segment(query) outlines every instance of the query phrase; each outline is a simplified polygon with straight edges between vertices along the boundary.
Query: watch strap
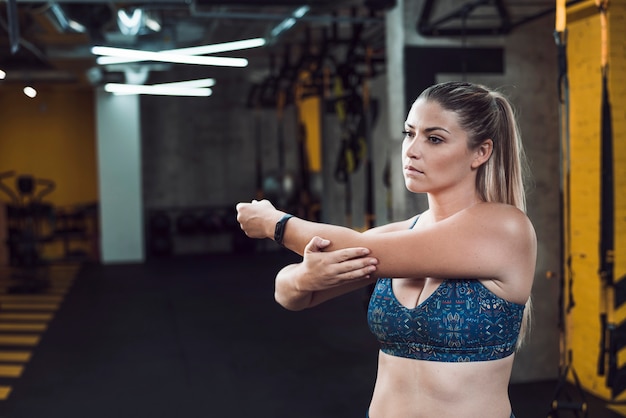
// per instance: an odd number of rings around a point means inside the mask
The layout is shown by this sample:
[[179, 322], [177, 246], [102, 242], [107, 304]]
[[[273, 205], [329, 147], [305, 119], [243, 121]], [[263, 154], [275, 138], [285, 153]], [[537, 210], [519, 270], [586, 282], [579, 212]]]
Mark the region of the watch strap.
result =
[[275, 228], [274, 237], [274, 241], [280, 245], [283, 246], [285, 227], [288, 220], [294, 216], [290, 214], [285, 214], [276, 224]]

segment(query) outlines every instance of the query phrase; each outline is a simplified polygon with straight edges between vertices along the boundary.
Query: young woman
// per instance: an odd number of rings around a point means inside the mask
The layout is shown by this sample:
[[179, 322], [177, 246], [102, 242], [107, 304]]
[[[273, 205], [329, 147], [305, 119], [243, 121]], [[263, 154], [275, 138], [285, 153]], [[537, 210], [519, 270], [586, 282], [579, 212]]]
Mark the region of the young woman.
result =
[[304, 256], [302, 263], [286, 266], [276, 277], [275, 299], [288, 309], [297, 310], [308, 308], [376, 281], [368, 311], [369, 327], [380, 342], [377, 379], [369, 411], [370, 418], [508, 418], [513, 416], [508, 395], [508, 385], [516, 349], [521, 342], [530, 311], [530, 298], [536, 264], [536, 238], [533, 226], [526, 215], [523, 179], [523, 151], [513, 108], [504, 96], [483, 86], [461, 82], [436, 84], [425, 90], [412, 105], [405, 123], [402, 150], [402, 166], [406, 187], [410, 192], [427, 194], [429, 209], [405, 221], [390, 224], [361, 233], [343, 227], [311, 222], [289, 216], [266, 201], [237, 204], [238, 220], [246, 234], [253, 238], [272, 238], [288, 248]]

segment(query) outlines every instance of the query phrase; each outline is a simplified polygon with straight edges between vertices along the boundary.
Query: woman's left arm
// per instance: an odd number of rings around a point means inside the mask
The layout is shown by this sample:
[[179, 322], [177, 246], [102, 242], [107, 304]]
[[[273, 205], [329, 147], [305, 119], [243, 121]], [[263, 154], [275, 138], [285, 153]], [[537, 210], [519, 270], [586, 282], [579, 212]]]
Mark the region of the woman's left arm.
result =
[[[378, 259], [375, 277], [428, 277], [451, 278], [484, 278], [515, 281], [519, 277], [533, 277], [536, 255], [536, 239], [532, 225], [524, 213], [512, 206], [492, 203], [484, 203], [470, 207], [444, 219], [419, 228], [376, 234], [360, 233], [349, 228], [308, 221], [294, 217], [286, 223], [283, 245], [302, 256], [306, 244], [315, 236], [324, 237], [332, 243], [328, 250], [343, 248], [358, 247], [369, 248], [371, 257]], [[237, 218], [246, 234], [253, 238], [273, 238], [275, 225], [285, 213], [276, 209], [267, 201], [237, 204], [238, 214]]]

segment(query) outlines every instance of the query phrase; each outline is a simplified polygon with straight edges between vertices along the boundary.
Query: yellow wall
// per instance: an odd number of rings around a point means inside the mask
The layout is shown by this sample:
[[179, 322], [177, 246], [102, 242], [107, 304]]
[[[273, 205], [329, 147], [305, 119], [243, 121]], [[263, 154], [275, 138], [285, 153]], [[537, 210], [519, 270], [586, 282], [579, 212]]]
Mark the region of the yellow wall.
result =
[[[57, 184], [54, 192], [47, 196], [46, 200], [57, 206], [64, 206], [94, 202], [98, 199], [95, 138], [94, 96], [91, 90], [70, 89], [59, 86], [41, 87], [36, 98], [28, 99], [21, 91], [21, 87], [14, 85], [0, 86], [0, 172], [15, 170], [17, 174], [31, 174], [36, 177], [53, 180]], [[12, 187], [15, 181], [10, 179], [7, 183]], [[0, 194], [1, 201], [7, 199]]]
[[[606, 376], [598, 376], [598, 363], [601, 332], [599, 316], [606, 305], [599, 274], [600, 260], [599, 254], [600, 232], [600, 188], [602, 180], [600, 172], [601, 118], [601, 37], [599, 12], [591, 6], [592, 13], [568, 14], [568, 56], [570, 91], [570, 158], [569, 253], [565, 255], [571, 257], [571, 269], [566, 281], [573, 280], [572, 290], [575, 306], [567, 317], [568, 333], [568, 345], [573, 354], [573, 366], [578, 374], [584, 388], [605, 399], [611, 399], [611, 392], [606, 383]], [[615, 179], [615, 261], [614, 276], [617, 281], [626, 273], [626, 56], [626, 27], [623, 23], [626, 13], [626, 1], [612, 1], [609, 10], [609, 30], [610, 50], [609, 91], [612, 108]], [[620, 324], [626, 317], [626, 312], [614, 310], [610, 299], [608, 306], [611, 320]], [[625, 363], [620, 357], [619, 365]], [[616, 399], [625, 399], [623, 394]]]
[[[21, 91], [21, 85], [0, 85], [0, 172], [15, 171], [16, 176], [26, 174], [39, 178], [51, 180], [56, 184], [54, 191], [44, 197], [44, 201], [58, 208], [63, 208], [71, 211], [73, 206], [98, 202], [97, 170], [96, 163], [94, 93], [90, 90], [68, 88], [61, 85], [45, 87], [38, 87], [38, 95], [33, 99], [27, 98]], [[42, 250], [45, 258], [56, 259], [64, 257], [65, 252], [62, 241], [57, 240], [46, 245]], [[91, 241], [72, 241], [71, 250], [83, 248], [96, 257], [95, 244], [97, 237], [93, 236]], [[0, 264], [5, 264], [7, 259], [6, 246], [0, 246]], [[48, 234], [60, 225], [45, 224], [43, 233]], [[4, 184], [15, 190], [15, 176], [5, 180]], [[0, 193], [0, 202], [11, 203], [5, 193]], [[2, 231], [0, 235], [6, 235], [6, 231]]]

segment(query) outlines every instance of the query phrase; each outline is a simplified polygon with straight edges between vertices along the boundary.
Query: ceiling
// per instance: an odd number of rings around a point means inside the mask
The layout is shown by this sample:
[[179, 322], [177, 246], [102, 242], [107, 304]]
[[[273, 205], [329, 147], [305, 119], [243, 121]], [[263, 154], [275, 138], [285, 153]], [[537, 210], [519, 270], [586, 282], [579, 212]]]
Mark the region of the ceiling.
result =
[[[29, 0], [8, 0], [0, 4], [0, 68], [8, 74], [2, 83], [23, 83], [27, 81], [89, 87], [110, 80], [125, 80], [132, 73], [166, 71], [179, 64], [150, 63], [98, 66], [90, 47], [98, 45], [156, 51], [260, 37], [268, 39], [268, 44], [261, 48], [236, 51], [220, 55], [247, 58], [261, 78], [301, 64], [312, 56], [320, 57], [331, 48], [342, 47], [347, 54], [365, 45], [373, 52], [373, 59], [384, 63], [384, 12], [395, 5], [395, 0], [164, 0], [148, 2], [133, 0], [122, 2], [99, 0], [40, 2]], [[425, 0], [421, 15], [416, 17], [416, 30], [424, 36], [506, 34], [517, 26], [553, 11], [554, 0], [501, 0], [455, 1]], [[119, 25], [119, 10], [129, 17], [137, 7], [144, 12], [144, 23], [149, 18], [161, 25], [156, 32], [146, 24], [131, 31]], [[271, 31], [303, 4], [311, 8], [292, 28], [273, 37]], [[76, 21], [85, 28], [83, 32], [74, 30], [67, 22]]]
[[[320, 40], [338, 41], [340, 37], [353, 36], [356, 25], [362, 28], [358, 34], [362, 41], [382, 45], [384, 38], [381, 1], [370, 2], [376, 6], [371, 7], [363, 0], [319, 0], [315, 1], [271, 0], [262, 2], [254, 0], [198, 0], [191, 2], [187, 0], [163, 0], [149, 3], [140, 1], [114, 2], [100, 0], [76, 1], [60, 0], [56, 2], [17, 1], [16, 6], [18, 18], [11, 21], [10, 3], [0, 4], [0, 66], [7, 74], [4, 83], [21, 82], [25, 80], [82, 85], [90, 85], [140, 67], [152, 71], [163, 71], [171, 68], [172, 64], [148, 63], [102, 67], [97, 65], [90, 48], [97, 45], [157, 51], [253, 38], [267, 38], [269, 43], [261, 48], [236, 51], [219, 55], [249, 58], [249, 62], [262, 60], [263, 67], [281, 66], [281, 61], [287, 59], [296, 60], [306, 48], [319, 44]], [[137, 30], [126, 30], [118, 24], [118, 10], [129, 16], [138, 8], [161, 25], [157, 32], [145, 26]], [[304, 3], [310, 5], [310, 11], [292, 28], [274, 37], [270, 32]], [[59, 12], [69, 21], [79, 22], [86, 30], [81, 33], [59, 20]], [[18, 32], [18, 38], [11, 38], [11, 30]]]

